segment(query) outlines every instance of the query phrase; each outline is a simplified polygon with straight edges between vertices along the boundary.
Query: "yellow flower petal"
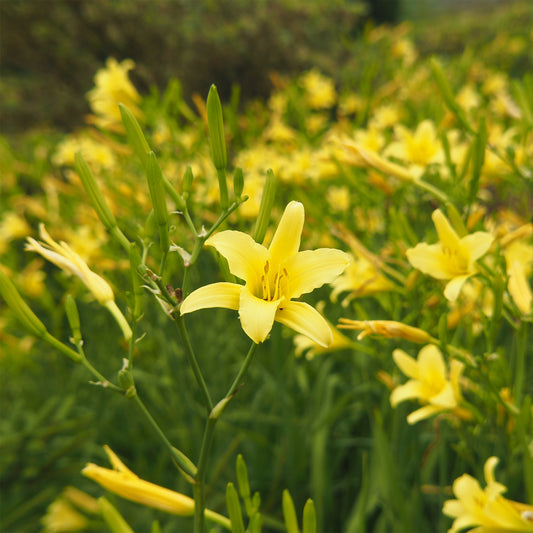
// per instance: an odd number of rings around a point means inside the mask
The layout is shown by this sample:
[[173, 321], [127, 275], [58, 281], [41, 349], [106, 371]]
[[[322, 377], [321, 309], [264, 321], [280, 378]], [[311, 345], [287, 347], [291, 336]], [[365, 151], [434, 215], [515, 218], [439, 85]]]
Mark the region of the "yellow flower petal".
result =
[[452, 279], [446, 286], [444, 292], [444, 296], [451, 302], [455, 301], [458, 297], [464, 283], [470, 276], [470, 274], [466, 274], [468, 275], [458, 276]]
[[283, 263], [288, 258], [298, 253], [304, 221], [305, 214], [304, 207], [300, 202], [292, 201], [287, 206], [281, 218], [277, 229], [270, 244], [269, 249], [273, 264], [279, 264]]
[[407, 250], [406, 255], [408, 260], [413, 267], [437, 279], [450, 279], [453, 275], [448, 268], [448, 264], [444, 255], [440, 244], [435, 244], [419, 243], [413, 248]]
[[422, 420], [430, 417], [440, 413], [443, 409], [437, 406], [431, 405], [426, 405], [409, 414], [406, 419], [409, 425], [413, 425], [418, 422]]
[[266, 301], [256, 297], [245, 287], [240, 294], [240, 300], [238, 305], [240, 321], [243, 329], [248, 336], [256, 343], [260, 343], [264, 341], [272, 329], [274, 319], [280, 300]]
[[286, 297], [290, 298], [297, 298], [301, 295], [309, 292], [333, 280], [344, 271], [350, 262], [350, 257], [346, 253], [339, 250], [322, 248], [324, 249], [303, 251], [296, 254], [292, 257], [288, 259], [285, 265], [288, 274], [289, 284]]
[[407, 376], [414, 379], [420, 379], [419, 369], [417, 361], [402, 350], [397, 349], [393, 351], [393, 358], [395, 362], [402, 372]]
[[448, 220], [442, 212], [437, 208], [432, 214], [432, 218], [436, 228], [439, 238], [439, 239], [443, 246], [451, 250], [457, 249], [459, 245], [460, 239]]
[[281, 323], [308, 337], [321, 346], [328, 347], [333, 341], [333, 335], [330, 327], [327, 322], [318, 311], [311, 306], [303, 302], [290, 301], [277, 311], [275, 319]]
[[481, 257], [488, 251], [494, 240], [494, 237], [490, 233], [480, 231], [466, 236], [461, 239], [461, 244], [465, 246], [468, 250], [470, 255], [470, 259], [472, 262], [475, 261]]
[[390, 401], [392, 407], [396, 407], [399, 403], [409, 399], [414, 399], [423, 398], [424, 396], [423, 386], [421, 382], [413, 380], [409, 380], [408, 382], [402, 385], [395, 387], [391, 394]]
[[[269, 258], [269, 253], [267, 249], [254, 241], [252, 237], [244, 233], [237, 231], [228, 230], [215, 234], [208, 239], [205, 244], [214, 247], [228, 262], [230, 272], [234, 275], [250, 283], [250, 281], [259, 279], [264, 273], [264, 269], [266, 262]], [[250, 290], [255, 291], [256, 287], [251, 287]]]
[[425, 345], [420, 351], [418, 357], [419, 372], [422, 379], [438, 384], [439, 382], [446, 383], [446, 366], [440, 351], [435, 345]]
[[244, 287], [237, 284], [225, 282], [219, 282], [202, 287], [192, 292], [182, 303], [180, 307], [180, 314], [186, 314], [201, 309], [217, 307], [221, 307], [236, 310], [239, 308], [239, 302], [240, 294]]

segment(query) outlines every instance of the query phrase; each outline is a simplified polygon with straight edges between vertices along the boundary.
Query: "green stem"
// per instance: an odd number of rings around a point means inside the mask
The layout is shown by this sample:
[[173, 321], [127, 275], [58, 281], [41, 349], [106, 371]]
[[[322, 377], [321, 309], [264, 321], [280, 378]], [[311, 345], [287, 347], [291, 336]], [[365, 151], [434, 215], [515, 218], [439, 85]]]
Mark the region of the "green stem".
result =
[[451, 203], [449, 197], [442, 191], [436, 187], [424, 181], [419, 179], [420, 180], [413, 180], [412, 183], [420, 188], [429, 192], [435, 196], [444, 203]]
[[207, 386], [204, 379], [196, 357], [182, 317], [181, 317], [178, 312], [172, 315], [177, 326], [184, 344], [186, 354], [200, 389], [203, 399], [203, 401], [208, 413], [212, 412], [213, 405]]
[[[208, 458], [213, 438], [214, 430], [217, 422], [220, 416], [237, 389], [242, 384], [242, 380], [248, 369], [253, 359], [257, 347], [257, 343], [253, 343], [250, 348], [246, 357], [242, 364], [236, 377], [225, 396], [211, 411], [207, 420], [198, 463], [198, 468], [196, 478], [196, 484], [194, 488], [195, 510], [194, 533], [203, 533], [204, 528], [205, 490], [205, 477]], [[217, 409], [218, 405], [222, 408]]]
[[251, 346], [245, 359], [232, 385], [226, 394], [225, 399], [229, 398], [234, 394], [238, 387], [242, 385], [242, 380], [248, 369], [253, 359], [256, 349], [258, 345], [254, 342]]
[[196, 472], [192, 471], [191, 468], [192, 462], [181, 453], [176, 453], [176, 449], [175, 449], [150, 413], [136, 392], [131, 397], [144, 415], [161, 440], [165, 445], [170, 453], [172, 458], [178, 463], [179, 467], [183, 469], [190, 477], [194, 476]]

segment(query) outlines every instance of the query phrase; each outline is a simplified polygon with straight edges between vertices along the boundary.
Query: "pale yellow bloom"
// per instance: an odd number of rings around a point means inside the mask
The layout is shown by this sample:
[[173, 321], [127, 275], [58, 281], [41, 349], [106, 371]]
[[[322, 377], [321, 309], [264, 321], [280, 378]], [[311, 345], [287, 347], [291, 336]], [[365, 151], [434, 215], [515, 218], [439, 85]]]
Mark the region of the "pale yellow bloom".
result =
[[348, 188], [343, 186], [341, 187], [336, 186], [332, 186], [328, 188], [326, 194], [326, 198], [329, 205], [332, 211], [337, 212], [346, 212], [350, 205], [350, 193]]
[[343, 318], [339, 318], [340, 324], [338, 327], [341, 329], [347, 329], [362, 330], [356, 339], [360, 340], [367, 336], [378, 336], [386, 338], [402, 338], [413, 342], [422, 343], [426, 343], [432, 341], [432, 337], [424, 330], [395, 321], [383, 320], [366, 320], [362, 321]]
[[65, 533], [85, 530], [90, 526], [90, 522], [88, 518], [77, 510], [63, 497], [59, 497], [50, 504], [45, 515], [41, 521], [44, 528], [43, 533]]
[[394, 290], [395, 286], [379, 269], [375, 264], [362, 254], [354, 250], [351, 255], [351, 260], [349, 265], [343, 273], [331, 283], [333, 290], [331, 296], [332, 301], [335, 302], [341, 293], [348, 292], [348, 295], [341, 301], [344, 308], [352, 299], [370, 295], [380, 292]]
[[101, 277], [92, 271], [85, 262], [67, 243], [63, 242], [57, 243], [50, 236], [42, 223], [39, 228], [40, 236], [44, 242], [40, 242], [30, 237], [27, 239], [26, 250], [36, 252], [66, 272], [79, 278], [83, 282], [99, 303], [107, 308], [112, 314], [119, 325], [126, 339], [130, 339], [132, 335], [131, 330], [127, 322], [114, 300], [114, 294], [110, 285]]
[[399, 123], [401, 119], [402, 112], [398, 105], [394, 103], [381, 105], [373, 111], [371, 121], [371, 125], [381, 130], [392, 127]]
[[312, 109], [320, 109], [331, 108], [336, 103], [337, 95], [333, 81], [322, 74], [316, 69], [312, 69], [300, 78], [300, 83], [305, 90], [305, 94], [304, 98], [307, 105]]
[[513, 300], [522, 314], [527, 315], [532, 311], [533, 296], [530, 282], [533, 263], [533, 245], [522, 240], [517, 240], [510, 243], [504, 250], [504, 256], [507, 264], [508, 284], [508, 290]]
[[109, 146], [97, 141], [89, 136], [81, 136], [71, 135], [64, 138], [58, 145], [55, 152], [52, 157], [53, 164], [57, 166], [65, 166], [74, 167], [76, 153], [80, 152], [91, 167], [97, 170], [103, 169], [109, 170], [115, 167], [116, 163], [116, 159], [115, 154]]
[[213, 247], [228, 260], [230, 273], [245, 281], [245, 285], [225, 282], [216, 283], [199, 288], [188, 296], [181, 305], [180, 312], [184, 314], [206, 308], [220, 307], [238, 310], [243, 331], [256, 343], [264, 342], [276, 320], [326, 347], [332, 342], [332, 333], [325, 319], [309, 304], [292, 300], [331, 281], [347, 267], [349, 258], [347, 254], [339, 250], [324, 248], [312, 251], [298, 251], [304, 222], [304, 205], [293, 201], [288, 204], [268, 249], [256, 242], [247, 234], [231, 230], [219, 232], [207, 239], [206, 245]]
[[142, 117], [142, 113], [138, 105], [142, 99], [129, 78], [128, 72], [134, 68], [135, 64], [130, 58], [119, 63], [113, 58], [108, 58], [105, 68], [98, 70], [94, 77], [95, 87], [86, 95], [94, 115], [91, 119], [99, 128], [114, 130], [123, 130], [120, 110], [117, 104], [122, 103], [127, 106], [134, 115], [138, 118]]
[[411, 379], [403, 385], [398, 386], [392, 391], [390, 400], [393, 407], [408, 399], [417, 399], [424, 405], [408, 415], [407, 420], [408, 424], [414, 424], [419, 421], [445, 411], [452, 411], [457, 409], [461, 400], [461, 395], [459, 387], [459, 379], [465, 365], [457, 360], [451, 360], [449, 376], [440, 350], [430, 343], [421, 349], [416, 360], [401, 350], [394, 350], [393, 355], [394, 360], [402, 372]]
[[406, 251], [407, 258], [413, 267], [437, 279], [450, 280], [445, 287], [444, 294], [448, 300], [455, 302], [465, 281], [471, 276], [477, 272], [475, 261], [487, 252], [493, 241], [493, 236], [486, 232], [476, 232], [460, 238], [452, 227], [449, 221], [441, 211], [438, 209], [433, 212], [432, 216], [439, 238], [439, 242], [435, 244], [420, 243], [414, 247]]
[[425, 120], [419, 124], [414, 132], [412, 132], [402, 125], [398, 125], [394, 128], [395, 140], [388, 145], [384, 151], [386, 157], [394, 157], [404, 162], [411, 167], [418, 177], [420, 176], [428, 165], [435, 163], [442, 163], [444, 160], [444, 153], [434, 125], [431, 120]]
[[[95, 481], [103, 487], [121, 497], [137, 503], [165, 511], [172, 514], [183, 516], [192, 516], [194, 512], [194, 500], [185, 495], [143, 480], [126, 467], [118, 457], [108, 446], [103, 446], [114, 469], [105, 468], [89, 462], [86, 467], [82, 470], [82, 474]], [[230, 519], [209, 510], [205, 510], [205, 517], [231, 530]]]
[[533, 506], [516, 502], [506, 499], [502, 495], [507, 489], [504, 485], [495, 481], [494, 470], [499, 460], [497, 457], [489, 457], [484, 466], [484, 472], [486, 487], [482, 489], [477, 480], [468, 474], [464, 474], [455, 480], [453, 484], [453, 493], [457, 499], [445, 501], [443, 508], [443, 513], [455, 519], [448, 533], [456, 533], [467, 528], [472, 533], [506, 533], [533, 532]]

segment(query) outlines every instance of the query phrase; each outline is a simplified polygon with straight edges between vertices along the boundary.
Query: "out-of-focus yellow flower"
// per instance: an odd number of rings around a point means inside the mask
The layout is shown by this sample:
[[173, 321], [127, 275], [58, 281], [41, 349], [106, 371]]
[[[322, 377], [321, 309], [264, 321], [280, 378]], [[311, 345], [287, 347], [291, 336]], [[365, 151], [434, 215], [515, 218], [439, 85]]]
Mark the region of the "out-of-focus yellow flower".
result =
[[495, 95], [495, 94], [507, 91], [508, 85], [508, 79], [506, 75], [502, 72], [494, 72], [489, 74], [483, 83], [481, 88], [482, 92], [486, 95]]
[[313, 69], [300, 77], [300, 83], [306, 92], [304, 98], [307, 105], [312, 109], [324, 109], [333, 107], [335, 104], [337, 99], [337, 95], [333, 81], [322, 74], [317, 69]]
[[301, 356], [305, 351], [305, 357], [309, 360], [313, 358], [317, 355], [340, 350], [354, 346], [352, 340], [345, 336], [333, 325], [328, 321], [327, 321], [332, 333], [333, 340], [329, 346], [325, 347], [313, 341], [308, 337], [300, 334], [296, 335], [293, 340], [295, 345], [295, 356]]
[[341, 305], [344, 307], [354, 298], [362, 297], [386, 291], [394, 290], [395, 286], [379, 269], [377, 266], [361, 253], [353, 251], [351, 255], [351, 260], [349, 265], [343, 273], [337, 278], [331, 282], [333, 289], [331, 296], [332, 301], [335, 302], [341, 293], [348, 292], [348, 294], [342, 301]]
[[215, 234], [206, 240], [206, 245], [212, 246], [228, 260], [230, 273], [245, 281], [245, 285], [224, 282], [216, 283], [199, 288], [188, 296], [181, 305], [180, 312], [186, 314], [200, 309], [220, 307], [238, 310], [243, 331], [256, 343], [263, 342], [271, 330], [275, 320], [327, 347], [333, 340], [330, 328], [324, 318], [309, 304], [292, 300], [331, 281], [345, 269], [350, 261], [348, 255], [342, 251], [326, 248], [310, 251], [298, 252], [305, 216], [303, 203], [293, 202], [288, 203], [269, 248], [257, 243], [247, 234], [236, 231], [223, 231]]
[[356, 94], [351, 93], [346, 95], [342, 95], [339, 99], [338, 112], [339, 116], [343, 116], [350, 115], [354, 114], [364, 109], [365, 104], [365, 100], [361, 96]]
[[522, 240], [512, 241], [504, 250], [503, 253], [506, 261], [508, 278], [508, 290], [513, 300], [522, 314], [526, 315], [532, 312], [532, 308], [533, 296], [530, 282], [533, 263], [533, 245]]
[[44, 527], [44, 533], [66, 533], [84, 530], [90, 526], [90, 522], [89, 518], [77, 510], [62, 496], [52, 502], [48, 508], [46, 513], [41, 522]]
[[479, 94], [471, 83], [462, 87], [457, 94], [456, 101], [464, 110], [468, 112], [471, 110], [479, 107], [481, 103], [481, 98]]
[[394, 103], [381, 105], [372, 112], [372, 117], [370, 121], [370, 124], [381, 130], [393, 127], [400, 122], [402, 116], [402, 112], [399, 106]]
[[353, 137], [356, 142], [364, 148], [376, 152], [380, 152], [385, 144], [385, 136], [382, 132], [382, 130], [377, 128], [374, 124], [370, 124], [367, 129], [360, 129], [355, 131]]
[[280, 115], [273, 115], [264, 133], [265, 140], [270, 141], [284, 143], [294, 143], [297, 138], [297, 132], [292, 128], [285, 124]]
[[425, 170], [428, 165], [436, 163], [442, 163], [444, 160], [444, 153], [433, 122], [429, 120], [425, 120], [419, 124], [414, 132], [412, 132], [402, 125], [398, 125], [394, 128], [394, 132], [396, 140], [392, 142], [385, 148], [384, 153], [385, 157], [394, 157], [406, 163], [415, 174], [419, 177]]
[[[169, 513], [181, 516], [192, 516], [194, 512], [194, 500], [185, 495], [143, 480], [126, 467], [118, 457], [108, 446], [103, 446], [114, 469], [105, 468], [89, 462], [82, 471], [83, 475], [95, 481], [103, 487], [121, 497], [137, 503], [165, 511]], [[227, 529], [232, 529], [229, 519], [206, 508], [204, 517], [221, 525]]]
[[14, 212], [7, 212], [0, 223], [0, 254], [4, 253], [9, 247], [10, 242], [15, 239], [27, 236], [31, 230], [24, 217], [21, 216]]
[[450, 280], [445, 287], [444, 294], [448, 300], [455, 302], [465, 281], [471, 276], [477, 272], [475, 262], [488, 251], [493, 241], [493, 236], [487, 232], [476, 232], [460, 238], [452, 227], [449, 221], [441, 211], [438, 209], [433, 212], [432, 216], [440, 241], [436, 244], [421, 243], [406, 251], [407, 258], [413, 267], [437, 279]]
[[433, 338], [424, 330], [395, 321], [383, 320], [366, 320], [362, 321], [343, 318], [339, 319], [340, 324], [338, 327], [342, 329], [362, 330], [356, 339], [360, 340], [367, 336], [377, 336], [387, 338], [400, 338], [419, 343], [425, 343], [433, 341]]
[[506, 533], [533, 532], [533, 506], [506, 499], [502, 495], [507, 489], [504, 485], [495, 481], [494, 470], [500, 459], [494, 456], [485, 461], [484, 470], [486, 485], [482, 490], [478, 481], [468, 474], [464, 474], [455, 480], [453, 484], [453, 493], [457, 499], [444, 501], [443, 513], [455, 519], [448, 533], [456, 533], [468, 528], [473, 533]]
[[332, 186], [327, 189], [326, 198], [328, 203], [332, 211], [337, 212], [345, 212], [349, 209], [350, 203], [350, 193], [347, 187]]
[[76, 152], [80, 152], [89, 165], [97, 170], [103, 169], [109, 170], [115, 167], [116, 163], [115, 155], [113, 151], [109, 146], [97, 141], [91, 137], [70, 135], [60, 142], [57, 147], [52, 159], [53, 164], [57, 166], [65, 166], [74, 167], [75, 157]]
[[458, 407], [462, 398], [459, 386], [459, 379], [465, 365], [457, 360], [451, 360], [449, 376], [440, 350], [435, 345], [426, 345], [421, 349], [416, 360], [401, 350], [394, 350], [393, 355], [394, 360], [402, 372], [411, 379], [403, 385], [395, 387], [391, 394], [390, 400], [393, 407], [408, 399], [416, 399], [425, 405], [408, 415], [407, 420], [408, 424], [414, 424], [419, 421], [445, 411], [453, 411], [466, 418], [470, 413]]
[[413, 64], [417, 58], [418, 54], [416, 48], [411, 40], [405, 37], [403, 37], [392, 44], [391, 53], [393, 57], [401, 60], [404, 66], [409, 66]]
[[56, 243], [50, 236], [42, 223], [39, 228], [40, 236], [44, 242], [39, 242], [29, 236], [26, 250], [38, 253], [46, 259], [68, 273], [77, 276], [83, 282], [99, 303], [109, 310], [119, 325], [126, 339], [130, 339], [132, 335], [131, 330], [126, 320], [114, 300], [114, 294], [110, 285], [101, 277], [92, 271], [81, 257], [65, 242]]
[[305, 126], [308, 132], [313, 135], [318, 133], [325, 129], [327, 125], [328, 121], [328, 116], [323, 113], [315, 113], [305, 118]]
[[136, 118], [142, 118], [142, 112], [138, 106], [142, 99], [129, 78], [128, 72], [134, 68], [135, 64], [130, 58], [119, 63], [115, 58], [108, 58], [105, 68], [98, 70], [94, 77], [95, 87], [86, 95], [94, 115], [88, 120], [101, 128], [113, 131], [123, 131], [121, 115], [118, 104], [121, 103], [127, 106]]

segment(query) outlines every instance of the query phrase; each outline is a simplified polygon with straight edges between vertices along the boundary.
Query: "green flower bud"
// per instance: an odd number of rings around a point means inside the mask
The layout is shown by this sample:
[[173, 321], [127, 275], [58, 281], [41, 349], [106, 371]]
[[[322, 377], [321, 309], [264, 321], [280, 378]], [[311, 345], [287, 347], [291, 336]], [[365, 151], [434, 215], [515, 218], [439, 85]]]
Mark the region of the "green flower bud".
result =
[[282, 507], [284, 519], [285, 524], [287, 533], [299, 533], [298, 523], [295, 509], [293, 501], [289, 491], [285, 489], [282, 495]]
[[215, 85], [211, 85], [207, 99], [207, 109], [208, 125], [211, 142], [211, 150], [213, 162], [216, 169], [221, 170], [226, 168], [227, 164], [227, 158], [222, 108], [218, 92]]
[[88, 165], [82, 155], [79, 152], [75, 154], [75, 168], [78, 174], [94, 208], [99, 218], [107, 230], [111, 232], [117, 225], [116, 219], [110, 210], [104, 197], [98, 186], [94, 177]]
[[135, 533], [132, 529], [114, 506], [104, 497], [100, 497], [98, 500], [100, 513], [112, 533]]
[[168, 212], [166, 203], [165, 190], [162, 172], [154, 152], [150, 151], [148, 156], [147, 177], [154, 213], [160, 236], [160, 246], [163, 253], [167, 252], [170, 245], [168, 230]]
[[118, 381], [118, 382], [121, 388], [126, 392], [129, 388], [134, 386], [134, 382], [133, 377], [130, 370], [128, 369], [122, 369], [117, 373]]
[[316, 533], [316, 524], [317, 526], [316, 517], [316, 513], [315, 506], [313, 500], [308, 499], [304, 507], [303, 514], [303, 533]]
[[234, 176], [234, 195], [238, 200], [241, 196], [243, 192], [244, 186], [244, 177], [243, 172], [241, 168], [237, 168], [235, 171]]
[[15, 314], [17, 318], [23, 325], [27, 329], [36, 337], [43, 338], [47, 335], [47, 329], [37, 316], [33, 312], [22, 298], [16, 288], [7, 275], [0, 266], [0, 293], [7, 304]]
[[146, 170], [148, 166], [150, 148], [147, 142], [140, 126], [137, 120], [131, 111], [123, 104], [119, 104], [120, 111], [127, 136], [128, 142]]
[[252, 513], [252, 507], [251, 494], [247, 469], [246, 465], [243, 458], [241, 454], [238, 454], [236, 462], [236, 471], [239, 493], [245, 505], [247, 514], [250, 516]]
[[276, 190], [276, 179], [272, 170], [268, 168], [265, 184], [263, 190], [260, 207], [253, 234], [253, 237], [256, 242], [261, 243], [264, 239], [270, 220], [271, 212], [274, 202]]
[[67, 319], [69, 323], [73, 336], [74, 341], [77, 345], [82, 342], [81, 328], [79, 315], [77, 306], [74, 298], [71, 294], [67, 294], [65, 302], [65, 307]]
[[227, 484], [226, 495], [226, 502], [228, 513], [231, 523], [231, 529], [233, 533], [243, 533], [245, 532], [243, 520], [242, 516], [242, 512], [237, 492], [233, 484], [231, 482]]
[[182, 179], [182, 193], [184, 198], [187, 199], [192, 186], [193, 180], [194, 179], [192, 170], [191, 166], [187, 165], [184, 175]]

